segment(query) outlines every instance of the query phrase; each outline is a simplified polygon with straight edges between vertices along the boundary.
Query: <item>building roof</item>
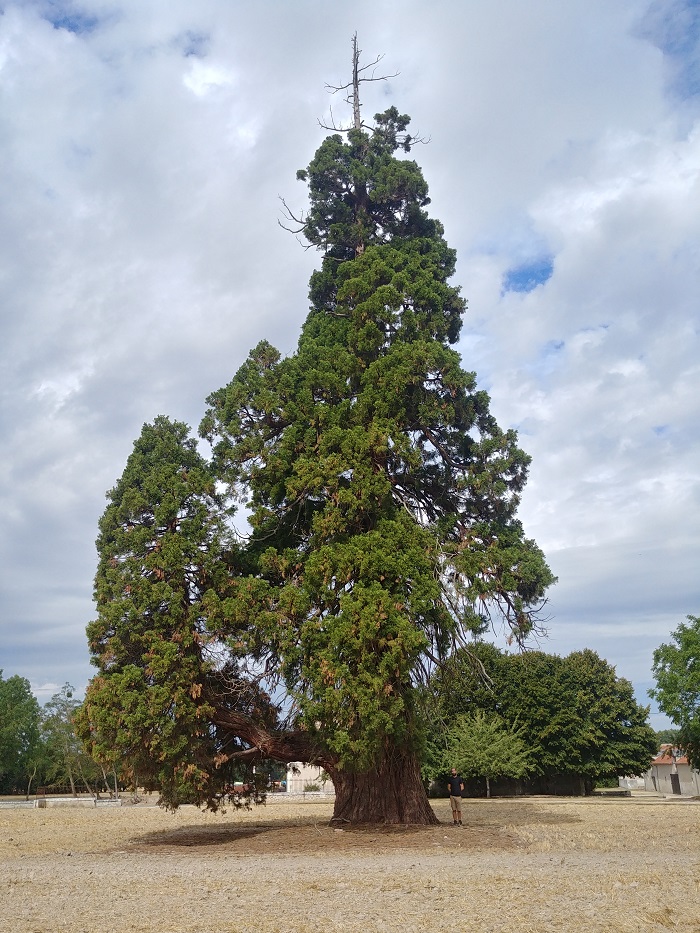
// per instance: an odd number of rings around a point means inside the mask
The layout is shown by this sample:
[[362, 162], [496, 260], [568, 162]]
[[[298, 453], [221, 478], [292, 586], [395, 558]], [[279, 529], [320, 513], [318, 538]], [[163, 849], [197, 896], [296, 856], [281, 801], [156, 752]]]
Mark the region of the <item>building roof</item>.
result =
[[673, 765], [674, 761], [678, 765], [688, 764], [688, 760], [685, 754], [679, 749], [670, 744], [665, 744], [660, 747], [658, 754], [652, 759], [651, 764], [657, 766], [662, 765]]

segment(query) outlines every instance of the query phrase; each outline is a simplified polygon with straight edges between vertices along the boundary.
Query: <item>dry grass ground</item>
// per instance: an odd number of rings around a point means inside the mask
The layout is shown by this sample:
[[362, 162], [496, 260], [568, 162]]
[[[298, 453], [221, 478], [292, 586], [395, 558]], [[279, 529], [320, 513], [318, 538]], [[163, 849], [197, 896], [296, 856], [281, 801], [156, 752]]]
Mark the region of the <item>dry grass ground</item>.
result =
[[283, 803], [278, 799], [253, 813], [204, 814], [189, 806], [172, 815], [154, 807], [0, 810], [0, 932], [5, 933], [319, 933], [323, 931], [475, 931], [493, 933], [643, 933], [671, 930], [700, 933], [700, 801], [630, 798], [465, 800], [463, 830], [452, 827], [446, 801], [434, 801], [442, 826], [426, 829], [333, 829], [326, 824], [332, 812], [329, 802]]

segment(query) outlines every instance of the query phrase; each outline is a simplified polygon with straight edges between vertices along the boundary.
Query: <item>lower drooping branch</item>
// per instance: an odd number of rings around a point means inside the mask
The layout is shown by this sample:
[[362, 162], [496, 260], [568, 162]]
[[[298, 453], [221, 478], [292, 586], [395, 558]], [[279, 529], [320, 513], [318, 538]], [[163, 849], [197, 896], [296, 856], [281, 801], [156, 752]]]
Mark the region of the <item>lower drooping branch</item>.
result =
[[246, 743], [250, 747], [220, 756], [217, 760], [217, 767], [228, 761], [253, 761], [263, 759], [271, 759], [282, 762], [301, 761], [319, 763], [322, 767], [327, 763], [325, 757], [315, 743], [309, 733], [302, 730], [277, 730], [253, 721], [247, 717], [229, 710], [219, 708], [214, 712], [213, 723]]

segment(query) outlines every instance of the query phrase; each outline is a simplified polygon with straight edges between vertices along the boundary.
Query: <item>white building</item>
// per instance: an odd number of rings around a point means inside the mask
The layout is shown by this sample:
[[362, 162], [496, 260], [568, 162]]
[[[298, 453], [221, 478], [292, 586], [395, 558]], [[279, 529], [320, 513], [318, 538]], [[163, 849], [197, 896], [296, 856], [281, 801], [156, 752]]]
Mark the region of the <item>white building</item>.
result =
[[652, 760], [650, 768], [644, 776], [644, 785], [646, 790], [669, 795], [700, 796], [700, 772], [691, 768], [685, 755], [678, 749], [670, 745], [662, 745], [659, 754]]
[[320, 767], [302, 762], [290, 762], [287, 766], [286, 784], [288, 793], [304, 793], [313, 792], [310, 788], [315, 788], [318, 793], [333, 794], [334, 790], [332, 782], [326, 773]]

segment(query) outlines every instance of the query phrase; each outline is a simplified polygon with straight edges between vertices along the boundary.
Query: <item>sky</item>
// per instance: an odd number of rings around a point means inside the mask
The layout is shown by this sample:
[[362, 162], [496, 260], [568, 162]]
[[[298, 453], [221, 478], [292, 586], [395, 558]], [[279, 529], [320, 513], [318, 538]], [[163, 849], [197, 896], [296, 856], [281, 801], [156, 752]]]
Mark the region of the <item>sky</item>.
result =
[[[380, 70], [396, 77], [365, 86], [364, 118], [395, 104], [428, 143], [412, 150], [431, 188], [430, 214], [441, 220], [458, 260], [455, 279], [469, 305], [458, 347], [503, 428], [514, 427], [533, 461], [519, 516], [560, 580], [549, 593], [547, 635], [538, 647], [559, 655], [591, 647], [633, 683], [638, 701], [647, 704], [653, 652], [689, 614], [700, 615], [700, 4], [695, 0], [498, 0], [356, 0], [352, 3], [213, 0], [0, 0], [0, 669], [27, 678], [42, 703], [69, 681], [81, 694], [92, 674], [84, 630], [91, 618], [97, 523], [143, 424], [162, 413], [197, 428], [209, 393], [226, 384], [261, 338], [292, 353], [308, 310], [307, 279], [321, 259], [281, 228], [283, 198], [295, 212], [305, 209], [305, 187], [296, 178], [326, 134], [318, 121], [345, 117], [345, 104], [325, 87], [349, 80], [352, 36], [357, 31], [364, 62], [383, 54]], [[652, 725], [669, 725], [652, 705]]]

